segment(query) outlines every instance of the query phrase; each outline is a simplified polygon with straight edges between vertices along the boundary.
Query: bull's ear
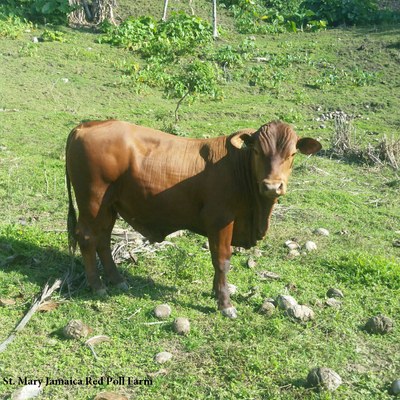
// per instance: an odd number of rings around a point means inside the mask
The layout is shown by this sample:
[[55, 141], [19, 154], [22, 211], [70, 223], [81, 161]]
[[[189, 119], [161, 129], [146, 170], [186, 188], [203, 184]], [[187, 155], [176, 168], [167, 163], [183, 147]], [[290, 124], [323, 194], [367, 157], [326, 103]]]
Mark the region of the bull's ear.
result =
[[230, 140], [232, 145], [238, 149], [242, 149], [244, 147], [252, 147], [254, 143], [254, 139], [253, 134], [252, 136], [253, 131], [247, 130], [246, 131], [242, 131], [232, 136]]
[[322, 149], [322, 145], [317, 140], [310, 138], [305, 137], [307, 138], [303, 138], [299, 139], [296, 146], [298, 150], [302, 153], [307, 155], [314, 154], [320, 150]]

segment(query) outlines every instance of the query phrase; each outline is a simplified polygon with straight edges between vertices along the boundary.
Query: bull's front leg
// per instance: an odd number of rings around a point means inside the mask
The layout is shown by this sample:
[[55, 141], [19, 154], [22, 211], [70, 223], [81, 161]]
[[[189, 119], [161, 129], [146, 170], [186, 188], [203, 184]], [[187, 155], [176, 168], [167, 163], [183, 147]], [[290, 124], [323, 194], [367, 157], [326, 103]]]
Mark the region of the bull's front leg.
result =
[[237, 314], [236, 310], [231, 304], [229, 291], [228, 289], [227, 274], [230, 268], [230, 260], [232, 252], [231, 245], [233, 230], [233, 222], [221, 229], [209, 232], [208, 237], [213, 266], [215, 271], [213, 288], [217, 301], [219, 310], [221, 310], [222, 314], [230, 318], [236, 318]]

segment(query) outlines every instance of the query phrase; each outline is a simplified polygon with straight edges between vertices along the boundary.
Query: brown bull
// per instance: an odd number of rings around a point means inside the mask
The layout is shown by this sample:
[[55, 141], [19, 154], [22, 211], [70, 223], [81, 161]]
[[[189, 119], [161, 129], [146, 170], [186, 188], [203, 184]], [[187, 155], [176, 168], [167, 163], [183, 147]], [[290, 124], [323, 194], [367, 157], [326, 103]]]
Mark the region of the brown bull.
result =
[[[74, 249], [77, 241], [81, 250], [89, 284], [98, 294], [106, 294], [105, 289], [96, 268], [96, 251], [103, 265], [106, 279], [126, 290], [127, 284], [119, 273], [112, 258], [110, 247], [111, 232], [118, 214], [136, 230], [152, 241], [161, 242], [166, 235], [181, 229], [187, 229], [208, 237], [212, 261], [215, 271], [213, 287], [220, 309], [227, 317], [236, 318], [236, 311], [230, 301], [227, 284], [227, 274], [229, 270], [232, 245], [248, 248], [255, 245], [266, 234], [272, 209], [278, 198], [286, 192], [288, 178], [291, 172], [295, 153], [312, 154], [321, 149], [320, 142], [310, 138], [299, 138], [289, 125], [279, 122], [272, 122], [262, 126], [257, 130], [244, 130], [231, 135], [208, 139], [191, 139], [178, 137], [156, 130], [113, 120], [108, 121], [84, 123], [75, 128], [69, 135], [66, 152], [67, 183], [69, 198], [68, 228], [71, 245]], [[74, 189], [80, 215], [77, 222], [71, 195], [71, 182]]]

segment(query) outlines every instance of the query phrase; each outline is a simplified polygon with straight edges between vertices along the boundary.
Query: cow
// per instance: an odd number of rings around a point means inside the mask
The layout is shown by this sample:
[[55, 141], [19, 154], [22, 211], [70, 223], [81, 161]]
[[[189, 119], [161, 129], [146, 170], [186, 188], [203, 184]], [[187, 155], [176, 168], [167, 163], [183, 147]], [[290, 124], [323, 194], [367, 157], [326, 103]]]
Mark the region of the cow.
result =
[[[233, 246], [250, 248], [265, 236], [269, 226], [271, 213], [278, 198], [286, 193], [288, 180], [296, 153], [313, 154], [321, 149], [321, 144], [313, 138], [299, 138], [291, 126], [277, 120], [261, 126], [258, 130], [246, 129], [227, 136], [205, 139], [196, 139], [179, 137], [153, 129], [115, 120], [84, 122], [71, 131], [66, 145], [66, 178], [69, 201], [68, 220], [69, 243], [72, 250], [79, 244], [89, 285], [98, 295], [106, 295], [106, 290], [96, 267], [96, 252], [102, 263], [106, 280], [124, 290], [128, 289], [127, 283], [118, 271], [112, 257], [110, 243], [112, 230], [118, 215], [152, 242], [160, 242], [169, 234], [181, 229], [186, 229], [207, 237], [214, 271], [213, 289], [219, 310], [229, 318], [237, 318], [237, 311], [231, 304], [227, 280]], [[72, 197], [71, 183], [74, 189], [79, 215], [77, 219]]]

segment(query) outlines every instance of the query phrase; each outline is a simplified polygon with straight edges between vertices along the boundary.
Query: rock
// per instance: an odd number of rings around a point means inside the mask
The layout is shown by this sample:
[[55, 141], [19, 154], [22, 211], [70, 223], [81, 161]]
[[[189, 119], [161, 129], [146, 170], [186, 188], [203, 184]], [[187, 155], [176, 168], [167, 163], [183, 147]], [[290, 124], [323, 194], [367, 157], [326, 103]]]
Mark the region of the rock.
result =
[[289, 240], [285, 242], [285, 246], [291, 250], [294, 250], [300, 248], [299, 244], [291, 240]]
[[227, 285], [228, 287], [228, 291], [230, 295], [232, 295], [236, 294], [237, 290], [237, 286], [233, 285], [235, 284], [228, 283]]
[[289, 317], [302, 322], [306, 322], [314, 319], [315, 315], [312, 309], [304, 305], [300, 305], [296, 304], [286, 309], [286, 312]]
[[291, 249], [288, 254], [288, 258], [295, 258], [301, 255], [299, 251], [295, 249]]
[[288, 295], [278, 295], [275, 301], [278, 308], [285, 310], [298, 304], [297, 302], [292, 296]]
[[87, 336], [91, 329], [80, 320], [72, 320], [63, 328], [63, 333], [66, 338], [75, 339], [83, 338]]
[[393, 242], [393, 246], [396, 247], [400, 247], [400, 239], [395, 240]]
[[65, 83], [68, 83], [69, 81], [69, 79], [67, 78], [61, 78], [61, 81]]
[[256, 274], [263, 280], [268, 280], [266, 279], [273, 280], [278, 280], [280, 279], [280, 275], [271, 271], [260, 271]]
[[4, 307], [11, 306], [16, 304], [16, 301], [12, 299], [0, 298], [0, 306]]
[[334, 370], [323, 367], [315, 368], [310, 371], [307, 377], [307, 382], [309, 386], [314, 387], [320, 390], [324, 390], [333, 391], [337, 389], [342, 383], [342, 379]]
[[35, 43], [39, 43], [39, 41], [38, 37], [34, 36], [33, 38], [32, 36], [32, 42]]
[[156, 306], [154, 310], [154, 315], [159, 319], [168, 319], [171, 314], [171, 309], [169, 305], [167, 304], [163, 304]]
[[400, 379], [396, 379], [396, 380], [392, 382], [390, 390], [392, 394], [398, 396], [396, 395], [400, 394]]
[[323, 228], [319, 228], [315, 229], [313, 233], [320, 236], [329, 236], [329, 231], [327, 229]]
[[317, 250], [317, 246], [315, 242], [311, 241], [307, 241], [305, 244], [305, 246], [306, 250], [310, 252], [313, 251]]
[[271, 316], [273, 315], [275, 311], [275, 307], [273, 303], [268, 300], [270, 299], [266, 299], [263, 303], [260, 308], [260, 313], [264, 314], [267, 316]]
[[157, 354], [156, 353], [154, 360], [159, 364], [163, 364], [170, 360], [171, 359], [173, 355], [171, 353], [167, 352], [163, 351], [165, 352], [161, 352]]
[[94, 400], [127, 400], [129, 399], [125, 396], [118, 393], [112, 392], [102, 392], [98, 394], [97, 394]]
[[261, 250], [256, 248], [253, 253], [256, 258], [258, 258], [262, 257], [263, 254]]
[[393, 328], [393, 321], [389, 318], [385, 316], [380, 314], [369, 319], [366, 324], [365, 326], [365, 330], [370, 333], [375, 334], [385, 334], [391, 332]]
[[173, 323], [173, 331], [180, 335], [185, 335], [189, 334], [190, 330], [190, 323], [188, 319], [183, 317], [179, 317], [175, 319]]
[[249, 259], [247, 261], [247, 266], [252, 269], [253, 268], [257, 265], [256, 261], [252, 258], [254, 257], [249, 257]]
[[341, 290], [334, 288], [330, 288], [327, 292], [326, 296], [330, 298], [344, 298], [344, 296]]
[[11, 400], [25, 400], [34, 398], [40, 395], [42, 391], [41, 387], [37, 385], [25, 385], [14, 392], [11, 396]]
[[330, 307], [336, 308], [340, 308], [342, 303], [338, 300], [334, 298], [328, 298], [325, 302], [326, 305]]

